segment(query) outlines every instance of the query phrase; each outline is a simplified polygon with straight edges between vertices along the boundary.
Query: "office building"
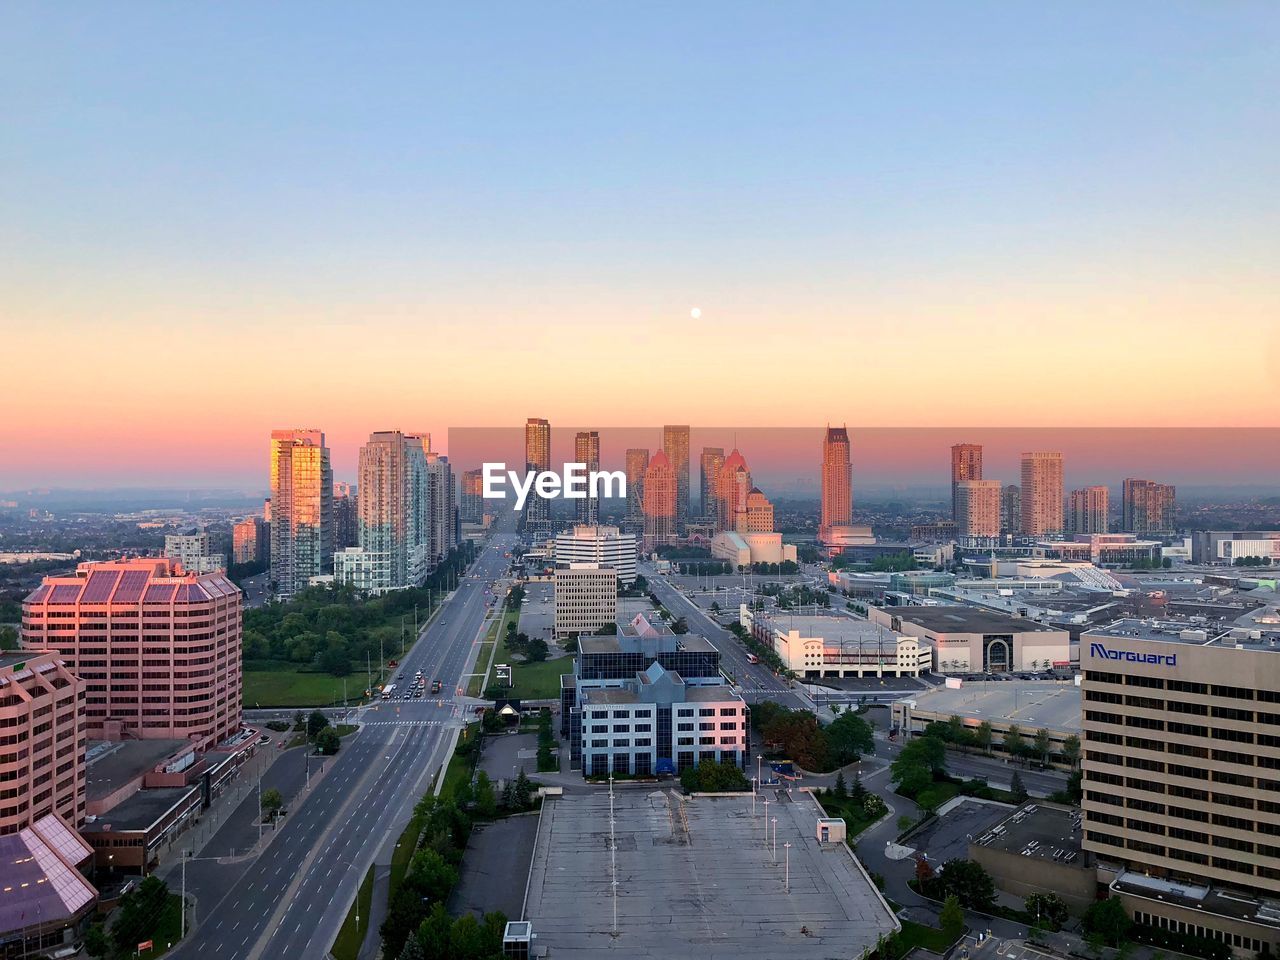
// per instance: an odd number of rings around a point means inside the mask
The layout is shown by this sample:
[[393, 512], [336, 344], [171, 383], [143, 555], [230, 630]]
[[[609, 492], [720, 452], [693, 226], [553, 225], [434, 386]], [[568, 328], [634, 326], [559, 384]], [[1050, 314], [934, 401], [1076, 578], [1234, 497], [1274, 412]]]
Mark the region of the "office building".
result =
[[1001, 504], [1002, 484], [997, 480], [968, 479], [955, 482], [952, 491], [958, 538], [963, 547], [982, 547], [993, 546], [999, 541], [1002, 521]]
[[271, 436], [271, 578], [278, 596], [289, 597], [305, 589], [313, 577], [327, 574], [332, 568], [332, 495], [333, 483], [329, 453], [323, 432], [318, 430], [274, 430]]
[[574, 563], [567, 565], [557, 565], [553, 575], [555, 636], [564, 637], [594, 633], [602, 627], [616, 622], [618, 574], [611, 568], [592, 563]]
[[1064, 491], [1062, 454], [1054, 452], [1026, 452], [1021, 455], [1021, 533], [1026, 536], [1044, 537], [1061, 535], [1065, 531], [1064, 516]]
[[427, 540], [428, 548], [427, 555], [428, 569], [433, 569], [446, 559], [458, 545], [457, 505], [452, 468], [446, 456], [428, 451], [425, 456], [426, 486], [426, 516], [428, 521]]
[[642, 448], [628, 448], [625, 455], [625, 469], [627, 484], [627, 517], [629, 521], [642, 527], [644, 514], [643, 507], [643, 484], [649, 461], [649, 450]]
[[74, 574], [47, 577], [23, 602], [22, 641], [26, 648], [57, 651], [70, 672], [84, 681], [84, 720], [88, 736], [98, 739], [182, 738], [206, 749], [238, 733], [241, 725], [241, 592], [224, 575], [179, 573], [174, 562], [162, 557], [79, 564]]
[[1021, 533], [1022, 522], [1021, 489], [1017, 484], [1008, 484], [1003, 487], [1001, 498], [1002, 524], [1002, 536], [1015, 536]]
[[739, 607], [739, 622], [759, 641], [777, 654], [788, 669], [805, 679], [853, 677], [916, 677], [932, 668], [933, 648], [928, 642], [915, 637], [898, 634], [882, 625], [831, 615], [753, 612], [744, 604]]
[[628, 586], [635, 581], [637, 574], [638, 539], [634, 534], [621, 532], [618, 527], [603, 525], [576, 525], [571, 531], [558, 534], [555, 540], [555, 559], [558, 564], [595, 564], [612, 569], [623, 586]]
[[1099, 875], [1137, 921], [1226, 943], [1238, 957], [1273, 954], [1280, 950], [1280, 715], [1280, 634], [1267, 630], [1210, 630], [1185, 623], [1129, 619], [1083, 633], [1081, 640], [1082, 691], [1084, 700], [1083, 845], [1099, 859]]
[[663, 430], [663, 449], [669, 462], [676, 486], [676, 533], [682, 533], [690, 517], [690, 429], [688, 425], [664, 425]]
[[258, 516], [247, 517], [233, 525], [232, 531], [233, 547], [233, 562], [238, 565], [266, 563], [267, 558], [266, 553], [269, 541], [269, 527], [262, 517]]
[[[525, 428], [525, 464], [526, 474], [546, 471], [550, 470], [551, 454], [551, 431], [549, 420], [538, 418], [528, 418]], [[531, 492], [522, 512], [521, 523], [526, 530], [536, 535], [548, 533], [550, 524], [550, 501], [536, 494]]]
[[741, 534], [774, 532], [774, 511], [772, 503], [760, 489], [753, 487], [747, 494], [744, 508], [737, 516], [734, 531]]
[[165, 536], [164, 557], [181, 563], [184, 570], [196, 573], [210, 573], [226, 570], [226, 558], [224, 554], [212, 552], [209, 533], [202, 531], [195, 531], [185, 534], [170, 534]]
[[483, 524], [485, 514], [483, 492], [483, 471], [479, 469], [463, 471], [460, 487], [460, 518], [463, 523], [474, 524]]
[[738, 516], [747, 510], [747, 497], [754, 488], [750, 471], [741, 452], [735, 447], [726, 459], [720, 473], [718, 489], [719, 513], [717, 528], [723, 531], [736, 531], [738, 527]]
[[[600, 470], [600, 439], [598, 431], [582, 431], [575, 434], [575, 462], [584, 464], [587, 477]], [[599, 499], [590, 495], [576, 501], [576, 516], [578, 524], [593, 525], [599, 522]]]
[[643, 509], [644, 521], [643, 548], [648, 551], [676, 540], [677, 483], [665, 452], [659, 449], [650, 460], [646, 468], [643, 491]]
[[1071, 491], [1070, 498], [1070, 531], [1075, 534], [1104, 534], [1109, 532], [1109, 489], [1104, 486], [1092, 486]]
[[700, 514], [703, 519], [713, 521], [719, 515], [718, 494], [718, 478], [725, 459], [723, 447], [704, 447], [700, 457]]
[[959, 525], [959, 484], [968, 481], [983, 479], [983, 449], [980, 444], [960, 443], [951, 446], [951, 475], [952, 515]]
[[1192, 560], [1199, 564], [1231, 564], [1246, 558], [1268, 561], [1272, 564], [1280, 563], [1280, 530], [1249, 531], [1194, 531], [1191, 536]]
[[822, 502], [818, 525], [818, 543], [830, 542], [832, 528], [849, 526], [853, 521], [853, 470], [849, 455], [849, 431], [843, 427], [827, 427], [827, 431], [822, 440]]
[[1070, 637], [1068, 631], [1006, 614], [969, 607], [937, 605], [869, 608], [870, 622], [887, 627], [893, 632], [929, 641], [935, 652], [934, 669], [941, 673], [1004, 673], [1012, 671], [1046, 670], [1056, 665], [1069, 665], [1071, 657]]
[[419, 483], [424, 461], [421, 444], [408, 440], [402, 431], [380, 431], [371, 434], [359, 451], [358, 468], [358, 551], [345, 550], [335, 554], [335, 579], [344, 583], [355, 583], [357, 569], [362, 588], [376, 592], [402, 588], [415, 584], [422, 571], [414, 569], [413, 554], [416, 544], [415, 485]]
[[1172, 533], [1176, 528], [1176, 490], [1174, 486], [1144, 479], [1128, 478], [1123, 481], [1122, 492], [1122, 529], [1127, 532], [1142, 534]]
[[333, 502], [333, 547], [335, 551], [359, 544], [358, 488], [347, 482], [335, 482]]
[[73, 828], [78, 828], [85, 820], [85, 787], [83, 763], [86, 740], [82, 707], [85, 687], [56, 652], [28, 649], [0, 652], [0, 727], [4, 734], [0, 741], [0, 835], [14, 834], [53, 814]]

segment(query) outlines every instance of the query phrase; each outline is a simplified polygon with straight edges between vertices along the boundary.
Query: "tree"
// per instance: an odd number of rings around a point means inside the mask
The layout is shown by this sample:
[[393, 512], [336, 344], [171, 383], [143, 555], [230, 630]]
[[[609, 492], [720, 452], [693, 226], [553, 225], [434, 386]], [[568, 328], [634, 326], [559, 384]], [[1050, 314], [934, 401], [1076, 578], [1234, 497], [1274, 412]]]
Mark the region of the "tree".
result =
[[957, 932], [964, 927], [964, 917], [963, 910], [957, 897], [953, 894], [947, 897], [943, 905], [939, 918], [941, 928], [949, 934]]
[[312, 712], [307, 719], [307, 734], [309, 739], [315, 740], [321, 730], [329, 726], [329, 720], [323, 713], [317, 710]]
[[861, 755], [874, 751], [874, 740], [872, 728], [864, 718], [848, 710], [834, 719], [825, 729], [831, 760], [838, 766], [843, 766], [859, 759]]
[[860, 804], [865, 802], [866, 798], [871, 795], [866, 789], [861, 779], [860, 773], [855, 772], [855, 776], [853, 784], [850, 790], [850, 796], [853, 801]]
[[1046, 928], [1056, 932], [1061, 929], [1069, 917], [1069, 910], [1066, 903], [1057, 895], [1053, 893], [1034, 893], [1024, 899], [1024, 908], [1027, 913], [1036, 916], [1038, 922], [1043, 924]]
[[736, 764], [728, 762], [705, 761], [685, 769], [680, 775], [681, 784], [688, 792], [742, 792], [750, 789], [750, 784], [741, 770]]
[[474, 790], [475, 804], [477, 813], [486, 819], [494, 817], [497, 805], [492, 783], [487, 773], [482, 770], [476, 776]]
[[962, 907], [989, 912], [995, 900], [995, 888], [993, 880], [983, 867], [976, 862], [964, 859], [952, 859], [944, 864], [927, 893], [943, 900], [954, 894]]
[[513, 790], [515, 803], [518, 808], [522, 809], [527, 807], [531, 804], [532, 794], [532, 785], [523, 768], [521, 768], [515, 781]]
[[336, 754], [339, 750], [341, 746], [340, 738], [335, 729], [331, 727], [327, 726], [320, 731], [316, 738], [316, 746], [318, 751], [325, 756], [331, 756]]
[[5, 651], [16, 650], [18, 646], [18, 633], [16, 629], [9, 625], [0, 626], [0, 651]]
[[545, 640], [538, 638], [533, 638], [528, 640], [524, 647], [526, 659], [530, 662], [541, 662], [547, 660], [549, 653], [549, 647]]
[[1024, 753], [1026, 749], [1025, 740], [1021, 731], [1017, 724], [1011, 724], [1004, 735], [1004, 746], [1008, 754], [1012, 758], [1020, 758]]
[[834, 784], [833, 795], [838, 799], [843, 800], [848, 797], [848, 789], [842, 770], [837, 776]]
[[984, 752], [989, 752], [991, 748], [993, 733], [991, 723], [984, 719], [978, 726], [975, 736], [975, 744]]
[[261, 793], [260, 807], [265, 819], [273, 819], [278, 815], [284, 804], [283, 796], [277, 788], [269, 788]]
[[1109, 946], [1118, 947], [1127, 939], [1132, 923], [1123, 906], [1117, 898], [1111, 898], [1093, 903], [1084, 913], [1081, 927], [1087, 936], [1096, 936]]
[[1073, 734], [1068, 736], [1064, 739], [1062, 750], [1062, 758], [1073, 768], [1078, 764], [1081, 753], [1081, 741], [1078, 735]]
[[103, 923], [97, 922], [91, 925], [86, 933], [84, 940], [85, 951], [92, 957], [105, 957], [111, 952], [112, 945], [106, 934]]
[[1035, 733], [1034, 744], [1035, 751], [1040, 758], [1041, 763], [1048, 763], [1051, 751], [1050, 732], [1045, 728], [1041, 728]]
[[1024, 802], [1028, 799], [1028, 795], [1019, 772], [1015, 770], [1012, 775], [1010, 787], [1010, 793], [1014, 802], [1019, 804]]
[[[320, 655], [318, 664], [322, 670], [336, 677], [342, 677], [350, 674], [350, 660], [345, 643], [331, 640], [324, 650]], [[337, 637], [341, 640], [339, 635], [331, 632], [330, 637]]]

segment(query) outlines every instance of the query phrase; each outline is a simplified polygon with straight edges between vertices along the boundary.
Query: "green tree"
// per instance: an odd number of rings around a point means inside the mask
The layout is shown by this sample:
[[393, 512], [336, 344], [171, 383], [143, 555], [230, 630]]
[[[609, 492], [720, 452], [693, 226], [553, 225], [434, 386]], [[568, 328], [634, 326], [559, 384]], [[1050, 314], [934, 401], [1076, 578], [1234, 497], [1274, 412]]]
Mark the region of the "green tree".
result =
[[941, 928], [950, 935], [957, 933], [964, 927], [964, 914], [958, 898], [953, 894], [947, 896], [942, 908], [939, 919]]
[[9, 651], [18, 649], [18, 632], [13, 626], [9, 625], [0, 626], [0, 651]]
[[975, 734], [975, 745], [984, 752], [989, 752], [991, 748], [993, 737], [992, 725], [989, 721], [983, 720], [979, 725]]
[[742, 792], [750, 789], [750, 783], [736, 763], [705, 761], [683, 770], [680, 778], [682, 786], [689, 792]]
[[1010, 793], [1014, 803], [1023, 803], [1028, 799], [1028, 795], [1019, 772], [1015, 770], [1012, 776], [1010, 786]]
[[1078, 764], [1081, 753], [1081, 741], [1079, 735], [1071, 734], [1064, 739], [1062, 750], [1062, 758], [1073, 768]]
[[847, 784], [844, 777], [843, 770], [837, 774], [832, 793], [838, 799], [843, 800], [848, 797], [848, 791]]
[[1069, 910], [1067, 904], [1057, 895], [1053, 893], [1036, 893], [1024, 898], [1024, 908], [1027, 913], [1036, 917], [1038, 922], [1045, 926], [1048, 930], [1059, 931], [1069, 918]]
[[861, 755], [874, 752], [874, 738], [871, 726], [862, 716], [850, 711], [845, 711], [826, 726], [825, 731], [832, 762], [839, 767], [858, 760]]
[[105, 931], [103, 923], [95, 922], [87, 930], [84, 940], [84, 948], [90, 957], [107, 957], [112, 950], [112, 945]]
[[308, 739], [315, 740], [319, 733], [330, 725], [327, 717], [321, 712], [317, 710], [312, 712], [307, 719], [307, 731]]
[[981, 865], [967, 859], [954, 859], [946, 862], [932, 881], [930, 894], [941, 899], [954, 895], [963, 907], [989, 913], [995, 899], [995, 888], [993, 880]]
[[489, 819], [495, 816], [497, 805], [493, 785], [487, 773], [482, 770], [476, 776], [474, 788], [475, 807], [478, 814], [484, 818]]
[[1132, 923], [1123, 906], [1117, 898], [1110, 898], [1092, 904], [1084, 913], [1082, 921], [1082, 929], [1087, 936], [1096, 937], [1109, 946], [1118, 947], [1127, 939]]
[[316, 737], [316, 745], [318, 752], [326, 756], [331, 756], [336, 754], [339, 750], [341, 746], [341, 739], [334, 728], [326, 726]]
[[281, 792], [274, 787], [263, 791], [261, 795], [260, 806], [264, 819], [274, 819], [283, 807], [284, 801]]
[[515, 780], [514, 787], [514, 800], [517, 807], [521, 809], [527, 808], [531, 804], [532, 794], [532, 785], [523, 768], [521, 768]]
[[1050, 734], [1047, 728], [1041, 728], [1035, 733], [1034, 744], [1034, 750], [1040, 759], [1041, 763], [1048, 763], [1051, 751], [1051, 747]]
[[1026, 752], [1026, 746], [1025, 739], [1020, 729], [1017, 724], [1011, 724], [1005, 733], [1003, 741], [1005, 749], [1011, 758], [1019, 758]]

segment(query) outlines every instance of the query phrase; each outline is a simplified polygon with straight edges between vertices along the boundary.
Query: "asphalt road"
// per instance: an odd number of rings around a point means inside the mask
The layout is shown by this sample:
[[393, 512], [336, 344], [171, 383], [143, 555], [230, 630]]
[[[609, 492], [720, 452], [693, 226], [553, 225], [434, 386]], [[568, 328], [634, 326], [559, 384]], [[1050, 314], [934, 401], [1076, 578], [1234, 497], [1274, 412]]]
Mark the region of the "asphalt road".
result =
[[465, 720], [464, 675], [471, 671], [487, 610], [486, 590], [508, 567], [502, 553], [515, 541], [512, 535], [502, 531], [492, 537], [459, 585], [401, 663], [400, 671], [407, 679], [420, 669], [428, 680], [442, 679], [444, 692], [438, 697], [383, 702], [361, 710], [362, 729], [331, 762], [331, 766], [298, 809], [293, 810], [267, 850], [246, 865], [192, 860], [187, 868], [187, 891], [196, 893], [198, 926], [171, 956], [191, 960], [325, 957], [354, 898], [358, 884], [377, 857], [382, 863], [408, 820], [413, 807], [448, 756], [454, 735]]

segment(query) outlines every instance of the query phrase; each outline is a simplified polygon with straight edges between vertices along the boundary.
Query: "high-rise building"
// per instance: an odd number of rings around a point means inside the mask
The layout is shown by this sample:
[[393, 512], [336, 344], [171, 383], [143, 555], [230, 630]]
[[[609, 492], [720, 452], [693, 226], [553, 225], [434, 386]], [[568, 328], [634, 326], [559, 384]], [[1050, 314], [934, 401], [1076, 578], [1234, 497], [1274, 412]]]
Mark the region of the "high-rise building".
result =
[[1002, 486], [999, 480], [966, 479], [955, 482], [953, 492], [956, 514], [957, 536], [962, 546], [977, 547], [994, 545], [1000, 536], [1002, 517], [1001, 502]]
[[241, 591], [222, 574], [178, 574], [175, 562], [162, 557], [79, 564], [74, 575], [49, 576], [23, 601], [22, 642], [28, 648], [58, 651], [68, 670], [85, 682], [84, 719], [89, 737], [96, 739], [186, 739], [205, 751], [239, 732], [241, 724], [241, 657], [242, 623]]
[[335, 482], [333, 502], [333, 544], [335, 551], [359, 544], [358, 488], [347, 482]]
[[718, 495], [720, 515], [717, 520], [717, 529], [721, 531], [736, 531], [738, 526], [738, 516], [747, 510], [747, 498], [754, 486], [749, 468], [741, 452], [735, 447], [726, 459], [720, 473], [718, 488]]
[[216, 554], [212, 552], [210, 535], [204, 531], [195, 531], [185, 534], [170, 534], [165, 536], [164, 557], [180, 562], [184, 570], [197, 573], [208, 573], [226, 569], [226, 558], [224, 554]]
[[614, 569], [620, 583], [628, 586], [636, 580], [638, 543], [635, 534], [621, 532], [617, 527], [604, 525], [578, 525], [568, 532], [558, 534], [555, 539], [555, 559], [558, 564], [590, 563]]
[[959, 522], [959, 503], [958, 484], [965, 481], [983, 479], [983, 449], [980, 444], [960, 443], [951, 446], [951, 476], [952, 510], [953, 519]]
[[573, 563], [566, 565], [558, 565], [554, 571], [554, 624], [556, 637], [575, 636], [579, 634], [593, 634], [602, 627], [616, 622], [618, 579], [615, 569], [592, 563]]
[[335, 555], [335, 578], [373, 592], [402, 588], [416, 583], [422, 572], [415, 556], [419, 523], [415, 513], [415, 488], [421, 473], [422, 449], [419, 443], [409, 440], [402, 431], [373, 432], [359, 451], [358, 470], [358, 551], [347, 550]]
[[332, 565], [332, 497], [333, 483], [329, 453], [322, 430], [286, 430], [272, 431], [270, 472], [272, 513], [271, 526], [271, 577], [278, 595], [288, 597], [305, 589], [313, 577], [328, 574]]
[[737, 514], [735, 532], [741, 534], [770, 533], [774, 532], [774, 510], [771, 502], [760, 489], [753, 487], [748, 493], [745, 503], [745, 509]]
[[1021, 488], [1015, 484], [1009, 484], [1004, 486], [1001, 497], [1002, 523], [1002, 534], [1011, 535], [1020, 534], [1022, 525], [1021, 502]]
[[664, 450], [658, 450], [650, 460], [645, 473], [643, 495], [644, 531], [644, 546], [647, 551], [672, 542], [676, 539], [676, 502], [677, 492], [676, 479]]
[[0, 836], [16, 833], [48, 815], [57, 814], [68, 826], [79, 829], [86, 817], [84, 762], [86, 742], [82, 704], [85, 686], [82, 680], [75, 676], [56, 652], [25, 649], [0, 653], [0, 726], [6, 751], [0, 754], [3, 788], [0, 792]]
[[233, 543], [233, 563], [238, 564], [255, 564], [265, 562], [269, 535], [269, 526], [260, 516], [250, 516], [234, 524], [232, 529]]
[[836, 428], [828, 426], [823, 440], [821, 474], [821, 507], [819, 533], [819, 541], [825, 543], [829, 541], [832, 528], [851, 526], [852, 513], [851, 462], [849, 437], [845, 427]]
[[1039, 537], [1063, 535], [1065, 529], [1064, 518], [1064, 491], [1062, 454], [1057, 452], [1023, 452], [1021, 459], [1021, 531], [1023, 535]]
[[1123, 531], [1143, 534], [1173, 532], [1176, 528], [1176, 490], [1174, 486], [1144, 479], [1128, 478], [1123, 481], [1122, 496], [1122, 527]]
[[[536, 418], [529, 418], [526, 423], [525, 432], [525, 442], [526, 474], [550, 470], [551, 450], [550, 424], [546, 419]], [[522, 523], [526, 529], [545, 534], [550, 523], [550, 502], [531, 490], [522, 513]]]
[[1280, 634], [1190, 623], [1127, 619], [1083, 632], [1080, 642], [1083, 712], [1082, 844], [1111, 879], [1110, 889], [1132, 917], [1149, 926], [1226, 944], [1236, 957], [1274, 956], [1280, 946], [1275, 904], [1280, 891]]
[[663, 430], [663, 449], [669, 461], [676, 485], [676, 532], [682, 532], [690, 517], [690, 427], [686, 425], [664, 425]]
[[[600, 439], [598, 431], [582, 431], [575, 434], [575, 462], [584, 464], [589, 478], [591, 473], [600, 470]], [[588, 496], [576, 501], [576, 515], [579, 524], [593, 525], [599, 522], [599, 498]]]
[[426, 474], [428, 483], [429, 549], [428, 554], [430, 567], [433, 568], [443, 561], [458, 544], [457, 535], [457, 508], [452, 469], [447, 456], [429, 451], [426, 455]]
[[629, 448], [625, 455], [625, 469], [628, 492], [627, 517], [634, 522], [643, 522], [643, 487], [644, 477], [649, 461], [649, 451], [644, 448]]
[[461, 520], [466, 523], [479, 524], [484, 522], [483, 473], [481, 469], [466, 470], [462, 475], [460, 489], [460, 510]]
[[1084, 534], [1107, 533], [1109, 529], [1109, 490], [1106, 486], [1096, 485], [1071, 491], [1070, 496], [1070, 528], [1073, 533]]
[[700, 459], [700, 513], [702, 518], [713, 522], [719, 514], [718, 497], [718, 478], [725, 459], [723, 447], [703, 447]]

